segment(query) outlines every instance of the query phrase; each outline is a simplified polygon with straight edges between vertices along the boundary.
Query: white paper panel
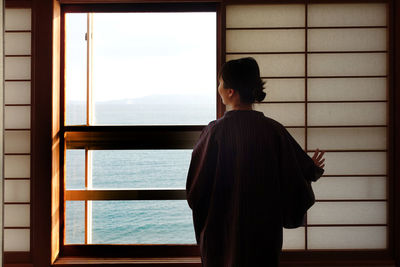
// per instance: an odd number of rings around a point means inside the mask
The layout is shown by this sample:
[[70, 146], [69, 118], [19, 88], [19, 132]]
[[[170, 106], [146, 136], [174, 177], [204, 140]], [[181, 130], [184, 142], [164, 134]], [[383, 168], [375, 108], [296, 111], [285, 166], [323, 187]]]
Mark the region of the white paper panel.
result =
[[19, 129], [30, 128], [30, 111], [31, 107], [29, 106], [7, 106], [4, 108], [5, 112], [5, 128], [8, 129]]
[[387, 149], [386, 134], [386, 128], [382, 127], [383, 128], [308, 128], [308, 149], [314, 149], [319, 148], [324, 150], [331, 149], [347, 149], [352, 150], [361, 149], [368, 150]]
[[250, 56], [254, 58], [257, 62], [260, 68], [261, 76], [268, 77], [277, 77], [281, 76], [285, 77], [290, 76], [304, 76], [305, 72], [305, 56], [302, 54], [287, 54], [283, 55], [279, 54], [273, 54], [271, 55], [227, 55], [226, 60], [236, 59]]
[[386, 29], [310, 29], [308, 32], [308, 51], [362, 51], [387, 50], [387, 36]]
[[5, 229], [4, 232], [4, 251], [30, 251], [30, 230], [28, 229]]
[[31, 10], [29, 9], [14, 9], [8, 8], [6, 9], [5, 10], [5, 30], [31, 30]]
[[30, 156], [28, 155], [17, 155], [19, 156], [11, 155], [5, 155], [4, 158], [5, 178], [29, 178], [30, 176]]
[[5, 153], [30, 153], [30, 131], [5, 131], [4, 134], [4, 147]]
[[[386, 152], [326, 152], [325, 154], [326, 164], [324, 168], [325, 170], [324, 175], [382, 175], [386, 174], [387, 170], [386, 161]], [[312, 157], [312, 152], [308, 154]]]
[[313, 103], [308, 105], [308, 123], [313, 126], [316, 125], [320, 126], [327, 125], [384, 125], [387, 123], [386, 112], [387, 107], [385, 103]]
[[310, 4], [308, 8], [308, 25], [312, 27], [321, 26], [386, 26], [386, 4], [367, 4]]
[[305, 231], [304, 227], [298, 227], [300, 228], [292, 229], [283, 229], [283, 249], [305, 249]]
[[290, 134], [304, 150], [305, 147], [305, 129], [303, 128], [287, 128], [287, 129]]
[[21, 82], [17, 81], [19, 82], [5, 82], [5, 104], [29, 104], [31, 103], [30, 82]]
[[6, 180], [5, 183], [5, 187], [4, 191], [5, 197], [4, 201], [7, 202], [30, 202], [30, 181], [28, 180]]
[[311, 76], [381, 76], [387, 74], [386, 68], [387, 64], [386, 57], [387, 57], [386, 53], [372, 53], [354, 54], [348, 53], [350, 54], [308, 54], [308, 75]]
[[316, 199], [383, 199], [387, 198], [386, 193], [386, 177], [322, 177], [317, 182], [312, 184]]
[[30, 79], [31, 75], [31, 58], [29, 57], [6, 57], [4, 63], [5, 61], [5, 79], [11, 79], [9, 80], [18, 79]]
[[305, 121], [304, 120], [305, 113], [304, 109], [305, 105], [303, 104], [274, 104], [268, 103], [270, 104], [254, 104], [254, 109], [263, 112], [265, 116], [269, 117], [279, 122], [285, 126], [303, 126]]
[[31, 53], [31, 33], [6, 33], [4, 34], [5, 46], [5, 55], [30, 55]]
[[387, 100], [387, 82], [386, 78], [318, 78], [314, 79], [308, 79], [308, 101], [331, 101], [354, 100]]
[[304, 101], [305, 97], [305, 83], [304, 79], [271, 79], [267, 80], [263, 80], [267, 83], [265, 85], [266, 89], [264, 90], [267, 94], [265, 101]]
[[241, 27], [305, 27], [305, 5], [292, 5], [228, 5], [226, 8], [226, 28]]
[[309, 249], [382, 249], [386, 248], [387, 238], [386, 240], [387, 232], [387, 228], [383, 226], [378, 226], [374, 227], [308, 227], [308, 245]]
[[226, 52], [305, 52], [305, 30], [226, 30]]
[[317, 202], [308, 210], [307, 219], [308, 224], [385, 224], [387, 221], [387, 207], [386, 202]]
[[30, 206], [28, 203], [27, 205], [23, 204], [5, 204], [4, 207], [4, 226], [7, 227], [29, 227], [30, 225]]

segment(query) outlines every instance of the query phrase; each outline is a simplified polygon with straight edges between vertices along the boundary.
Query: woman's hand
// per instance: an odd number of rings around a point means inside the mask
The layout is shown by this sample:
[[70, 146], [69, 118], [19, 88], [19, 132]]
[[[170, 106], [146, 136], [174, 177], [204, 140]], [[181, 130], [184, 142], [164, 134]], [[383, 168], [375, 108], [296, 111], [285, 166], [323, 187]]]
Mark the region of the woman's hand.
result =
[[315, 165], [321, 168], [324, 168], [325, 164], [324, 165], [325, 158], [323, 158], [323, 156], [325, 152], [326, 151], [321, 151], [317, 148], [313, 155], [312, 160], [313, 160]]

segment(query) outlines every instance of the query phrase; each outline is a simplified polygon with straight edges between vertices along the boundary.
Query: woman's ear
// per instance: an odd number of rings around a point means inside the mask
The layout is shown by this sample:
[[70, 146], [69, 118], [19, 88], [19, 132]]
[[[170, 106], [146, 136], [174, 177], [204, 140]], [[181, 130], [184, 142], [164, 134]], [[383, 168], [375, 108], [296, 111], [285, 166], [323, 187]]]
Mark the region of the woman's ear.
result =
[[235, 92], [236, 91], [230, 88], [228, 89], [226, 90], [228, 90], [228, 94], [227, 94], [229, 98], [232, 98]]

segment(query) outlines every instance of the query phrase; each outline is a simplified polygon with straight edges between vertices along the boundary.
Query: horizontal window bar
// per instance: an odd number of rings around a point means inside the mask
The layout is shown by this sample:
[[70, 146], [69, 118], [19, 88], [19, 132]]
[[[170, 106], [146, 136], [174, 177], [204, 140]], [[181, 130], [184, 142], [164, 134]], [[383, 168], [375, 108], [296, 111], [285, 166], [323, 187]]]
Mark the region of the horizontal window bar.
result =
[[29, 131], [32, 129], [28, 128], [7, 128], [3, 130], [7, 131]]
[[386, 177], [389, 175], [385, 174], [354, 174], [348, 175], [345, 174], [341, 175], [322, 175], [322, 177]]
[[31, 153], [4, 153], [4, 155], [31, 155]]
[[227, 27], [226, 30], [283, 30], [288, 29], [286, 30], [299, 29], [371, 29], [388, 28], [388, 26], [325, 26], [319, 27], [316, 26], [312, 27]]
[[306, 79], [304, 78], [313, 79], [319, 79], [323, 78], [325, 79], [330, 78], [334, 79], [335, 78], [386, 78], [389, 76], [385, 75], [364, 75], [362, 76], [306, 76], [308, 77], [304, 76], [263, 76], [260, 78], [265, 79]]
[[32, 80], [28, 79], [5, 79], [5, 82], [29, 82]]
[[31, 33], [31, 30], [6, 30], [3, 32], [8, 33]]
[[251, 52], [227, 52], [226, 55], [239, 55], [248, 54], [255, 55], [274, 54], [345, 54], [352, 53], [356, 54], [375, 53], [386, 53], [389, 51], [385, 50], [379, 50], [371, 51], [373, 50], [369, 51], [307, 51], [297, 52], [299, 51], [291, 52], [267, 52], [263, 51]]
[[5, 57], [31, 57], [31, 55], [7, 55], [6, 53]]
[[123, 126], [80, 126], [75, 126], [71, 127], [65, 127], [65, 137], [67, 144], [67, 148], [72, 149], [82, 148], [95, 149], [142, 149], [193, 148], [197, 141], [204, 126], [185, 126], [181, 127], [177, 126], [142, 126], [133, 126], [129, 127]]
[[385, 202], [388, 200], [386, 199], [317, 199], [316, 202]]
[[31, 104], [6, 104], [3, 106], [31, 106]]
[[74, 201], [81, 200], [186, 200], [186, 189], [177, 189], [155, 190], [136, 189], [134, 190], [66, 190], [66, 200]]
[[9, 226], [11, 227], [4, 227], [4, 229], [30, 229], [30, 227], [13, 227]]
[[308, 227], [355, 227], [378, 226], [386, 226], [389, 224], [307, 224]]
[[[92, 201], [101, 200], [186, 200], [186, 189], [139, 189], [125, 190], [112, 189], [110, 190], [66, 190], [66, 200], [70, 201], [87, 200], [94, 200]], [[315, 202], [386, 202], [388, 199], [320, 199]]]
[[277, 103], [288, 103], [286, 104], [295, 103], [384, 103], [389, 102], [386, 100], [335, 100], [331, 101], [263, 101], [259, 103], [263, 104], [267, 104], [272, 103], [272, 104]]
[[4, 178], [4, 180], [30, 180], [30, 178], [28, 177], [24, 178]]

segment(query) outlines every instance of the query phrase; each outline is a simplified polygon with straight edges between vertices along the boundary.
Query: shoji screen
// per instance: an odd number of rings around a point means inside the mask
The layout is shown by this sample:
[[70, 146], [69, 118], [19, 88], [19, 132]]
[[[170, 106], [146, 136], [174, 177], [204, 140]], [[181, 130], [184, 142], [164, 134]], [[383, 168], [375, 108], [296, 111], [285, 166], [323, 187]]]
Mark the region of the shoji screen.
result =
[[31, 100], [30, 93], [31, 65], [31, 9], [12, 9], [6, 8], [5, 13], [5, 70], [4, 105], [5, 115], [4, 125], [5, 129], [4, 134], [4, 251], [30, 251], [30, 162], [31, 158], [30, 143]]
[[266, 80], [267, 96], [264, 102], [254, 107], [285, 125], [303, 148], [311, 154], [317, 148], [327, 150], [325, 175], [313, 185], [317, 200], [316, 204], [309, 210], [305, 227], [284, 231], [284, 249], [302, 249], [306, 250], [329, 249], [385, 249], [387, 245], [387, 198], [387, 58], [387, 19], [386, 4], [337, 4], [237, 5], [227, 6], [226, 21], [226, 60], [249, 56], [254, 57], [260, 65], [262, 78]]

